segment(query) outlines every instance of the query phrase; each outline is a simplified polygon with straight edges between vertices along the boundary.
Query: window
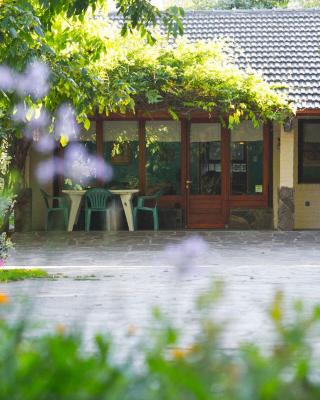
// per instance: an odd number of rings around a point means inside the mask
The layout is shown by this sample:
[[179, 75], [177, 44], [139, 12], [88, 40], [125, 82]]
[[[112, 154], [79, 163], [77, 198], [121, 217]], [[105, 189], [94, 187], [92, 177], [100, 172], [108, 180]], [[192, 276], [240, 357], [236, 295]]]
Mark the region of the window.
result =
[[299, 183], [320, 183], [320, 120], [299, 120], [299, 142], [298, 173], [298, 177]]
[[256, 129], [250, 121], [245, 121], [234, 128], [231, 133], [231, 193], [234, 195], [261, 195], [263, 191], [263, 129], [262, 125]]
[[145, 139], [146, 143], [146, 194], [153, 193], [159, 190], [164, 190], [164, 194], [176, 195], [180, 193], [181, 183], [181, 141], [180, 122], [176, 121], [147, 121], [145, 127], [146, 135]]
[[108, 185], [109, 187], [116, 188], [133, 188], [135, 189], [139, 187], [139, 136], [138, 121], [105, 121], [103, 126], [104, 154], [104, 159], [112, 166], [113, 172], [113, 179]]

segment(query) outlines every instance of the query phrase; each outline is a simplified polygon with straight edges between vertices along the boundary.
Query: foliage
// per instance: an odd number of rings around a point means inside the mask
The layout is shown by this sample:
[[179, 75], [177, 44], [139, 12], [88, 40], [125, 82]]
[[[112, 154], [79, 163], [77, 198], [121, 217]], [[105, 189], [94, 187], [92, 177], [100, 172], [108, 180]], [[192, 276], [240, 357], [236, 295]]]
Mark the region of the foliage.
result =
[[[125, 34], [129, 31], [136, 30], [144, 37], [146, 37], [149, 43], [153, 43], [155, 40], [152, 29], [161, 23], [169, 36], [177, 37], [183, 33], [182, 18], [184, 14], [182, 7], [173, 6], [169, 7], [165, 10], [161, 10], [148, 0], [117, 0], [115, 3], [117, 13], [123, 17], [122, 33]], [[68, 18], [77, 17], [83, 20], [87, 11], [99, 12], [107, 10], [107, 2], [104, 0], [39, 0], [39, 4], [41, 9], [41, 20], [46, 27], [50, 28], [53, 20], [59, 15], [64, 15]]]
[[[188, 10], [216, 10], [239, 9], [262, 9], [283, 8], [287, 8], [292, 2], [289, 0], [170, 0], [165, 2], [167, 6], [172, 5], [180, 6]], [[312, 0], [304, 0], [307, 2]], [[314, 0], [315, 2], [318, 0]]]
[[45, 271], [40, 269], [0, 269], [0, 282], [4, 282], [17, 281], [29, 279], [47, 278], [49, 274]]
[[[255, 123], [259, 120], [284, 120], [294, 111], [288, 104], [285, 98], [272, 89], [260, 76], [252, 72], [239, 70], [229, 55], [230, 51], [226, 42], [205, 42], [189, 43], [182, 40], [177, 42], [175, 46], [159, 40], [155, 46], [148, 46], [132, 37], [127, 38], [125, 42], [120, 37], [121, 52], [115, 52], [116, 56], [111, 62], [105, 62], [108, 77], [107, 84], [110, 93], [114, 92], [114, 83], [120, 80], [123, 84], [122, 98], [129, 93], [128, 106], [134, 109], [134, 107], [150, 110], [154, 104], [157, 108], [169, 109], [174, 118], [181, 109], [187, 112], [201, 109], [223, 117], [229, 116], [229, 126], [239, 123], [241, 119], [250, 119]], [[126, 107], [120, 107], [120, 112], [125, 112]]]
[[[289, 320], [284, 316], [282, 295], [278, 293], [271, 307], [270, 312], [276, 334], [274, 341], [265, 348], [251, 342], [241, 345], [237, 351], [223, 350], [222, 340], [225, 330], [207, 317], [217, 296], [217, 289], [203, 295], [198, 301], [200, 320], [199, 332], [195, 338], [194, 344], [186, 348], [180, 347], [179, 340], [179, 331], [156, 309], [154, 313], [153, 334], [143, 340], [144, 346], [134, 350], [126, 361], [115, 360], [114, 356], [117, 352], [117, 347], [109, 340], [98, 334], [95, 339], [95, 351], [84, 353], [81, 335], [69, 332], [61, 325], [57, 326], [56, 332], [51, 334], [31, 335], [24, 320], [11, 324], [4, 319], [0, 320], [0, 398], [20, 400], [75, 399], [167, 400], [186, 399], [210, 400], [214, 399], [231, 400], [279, 400], [318, 399], [320, 394], [319, 371], [319, 359], [314, 356], [310, 335], [319, 324], [320, 312], [316, 306], [311, 313], [304, 313], [301, 303], [295, 304], [295, 317]], [[0, 301], [3, 312], [9, 300], [6, 295], [0, 295]], [[135, 334], [132, 328], [130, 335]]]
[[21, 71], [35, 58], [45, 62], [51, 70], [51, 90], [43, 99], [34, 99], [30, 95], [19, 99], [15, 93], [0, 93], [0, 109], [3, 115], [0, 132], [11, 130], [20, 136], [19, 126], [13, 126], [11, 117], [13, 108], [18, 101], [24, 102], [36, 114], [37, 110], [44, 109], [53, 114], [59, 105], [70, 102], [75, 109], [79, 123], [83, 121], [86, 127], [90, 125], [88, 115], [100, 112], [118, 111], [123, 112], [148, 105], [156, 105], [174, 111], [175, 108], [200, 109], [221, 114], [232, 115], [230, 122], [238, 122], [241, 118], [283, 120], [291, 111], [284, 99], [278, 95], [257, 75], [239, 70], [225, 54], [227, 46], [225, 43], [201, 43], [191, 44], [181, 41], [174, 47], [165, 40], [159, 41], [153, 46], [149, 45], [136, 34], [123, 37], [103, 18], [87, 16], [83, 21], [71, 21], [59, 16], [52, 22], [50, 31], [46, 31], [41, 23], [41, 15], [18, 7], [6, 2], [0, 16], [0, 36], [4, 39], [0, 44], [0, 61]]
[[288, 6], [289, 0], [192, 0], [192, 8], [196, 10], [224, 9], [250, 9], [252, 8], [257, 9], [261, 8], [262, 9], [283, 8]]
[[292, 6], [290, 7], [301, 8], [319, 8], [320, 6], [320, 1], [318, 0], [291, 0], [290, 5]]

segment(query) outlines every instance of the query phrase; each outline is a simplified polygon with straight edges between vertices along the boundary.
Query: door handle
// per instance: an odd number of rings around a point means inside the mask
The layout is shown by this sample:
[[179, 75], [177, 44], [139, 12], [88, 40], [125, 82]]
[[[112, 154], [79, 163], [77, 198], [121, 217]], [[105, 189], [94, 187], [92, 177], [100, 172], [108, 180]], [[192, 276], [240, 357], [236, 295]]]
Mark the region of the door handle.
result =
[[191, 180], [186, 180], [186, 189], [189, 189], [189, 187], [192, 182]]

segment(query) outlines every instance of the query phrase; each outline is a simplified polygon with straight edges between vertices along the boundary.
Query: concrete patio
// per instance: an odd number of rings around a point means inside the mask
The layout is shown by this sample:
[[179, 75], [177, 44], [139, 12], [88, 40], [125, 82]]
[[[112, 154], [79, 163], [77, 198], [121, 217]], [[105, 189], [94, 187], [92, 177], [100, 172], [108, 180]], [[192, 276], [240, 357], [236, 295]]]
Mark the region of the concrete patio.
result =
[[320, 266], [320, 231], [292, 231], [288, 232], [268, 231], [214, 231], [193, 231], [143, 231], [129, 232], [125, 231], [111, 232], [98, 231], [86, 233], [82, 231], [74, 232], [37, 232], [22, 234], [16, 234], [12, 237], [16, 247], [11, 252], [8, 265], [24, 266], [28, 267], [79, 266], [86, 267], [93, 266], [97, 267], [104, 266], [134, 266], [134, 267], [159, 265], [163, 261], [161, 256], [164, 248], [170, 244], [178, 244], [184, 239], [195, 236], [200, 236], [209, 244], [208, 252], [198, 260], [198, 264], [208, 267], [214, 267], [213, 271], [218, 271], [223, 267], [260, 266], [267, 268], [287, 265], [292, 266]]
[[[22, 313], [41, 323], [42, 329], [51, 330], [59, 323], [69, 328], [80, 327], [84, 332], [88, 344], [96, 331], [110, 332], [116, 340], [127, 345], [138, 340], [151, 326], [151, 307], [157, 305], [167, 312], [183, 330], [185, 343], [189, 343], [196, 331], [196, 322], [200, 315], [193, 305], [194, 298], [208, 288], [211, 281], [224, 281], [225, 293], [221, 301], [215, 308], [214, 314], [217, 319], [229, 321], [228, 329], [223, 339], [223, 345], [231, 349], [247, 339], [269, 343], [272, 337], [272, 329], [267, 313], [274, 291], [281, 289], [285, 294], [287, 307], [297, 298], [303, 299], [307, 307], [320, 302], [319, 282], [320, 278], [320, 232], [254, 232], [216, 231], [142, 232], [127, 232], [109, 233], [101, 232], [46, 233], [19, 234], [13, 237], [15, 248], [11, 253], [8, 265], [47, 268], [57, 279], [15, 282], [1, 285], [0, 291], [9, 294], [15, 307], [11, 319]], [[197, 258], [194, 267], [182, 275], [164, 255], [163, 250], [170, 243], [180, 244], [183, 239], [195, 235], [201, 236], [208, 244], [208, 251]], [[133, 329], [135, 336], [127, 336]], [[26, 312], [26, 298], [29, 305]]]

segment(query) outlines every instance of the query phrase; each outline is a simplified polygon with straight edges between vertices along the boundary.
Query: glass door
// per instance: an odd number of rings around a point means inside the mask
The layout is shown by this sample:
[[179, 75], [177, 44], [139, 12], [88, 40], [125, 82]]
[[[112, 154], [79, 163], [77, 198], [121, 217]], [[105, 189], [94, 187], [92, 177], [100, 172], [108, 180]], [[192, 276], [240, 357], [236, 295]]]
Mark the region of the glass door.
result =
[[224, 185], [222, 184], [223, 180], [221, 126], [217, 123], [191, 123], [188, 137], [187, 152], [187, 175], [186, 184], [187, 206], [187, 226], [190, 228], [202, 228], [225, 227], [225, 217], [223, 207], [223, 198], [222, 193]]

